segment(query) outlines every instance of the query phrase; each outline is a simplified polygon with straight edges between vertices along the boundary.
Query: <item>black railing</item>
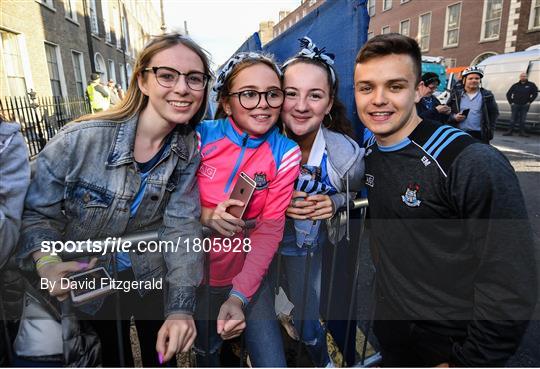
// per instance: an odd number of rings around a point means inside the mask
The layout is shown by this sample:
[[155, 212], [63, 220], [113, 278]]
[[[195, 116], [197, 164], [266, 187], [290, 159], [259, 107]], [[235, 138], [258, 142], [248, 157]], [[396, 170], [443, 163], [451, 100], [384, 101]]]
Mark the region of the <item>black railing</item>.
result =
[[0, 98], [0, 113], [6, 121], [14, 121], [21, 124], [21, 130], [28, 146], [30, 158], [34, 158], [43, 148], [48, 141], [67, 123], [83, 115], [91, 113], [91, 109], [88, 100], [82, 97], [62, 97], [58, 96], [50, 97], [36, 97], [34, 93], [29, 93], [30, 97], [4, 97]]

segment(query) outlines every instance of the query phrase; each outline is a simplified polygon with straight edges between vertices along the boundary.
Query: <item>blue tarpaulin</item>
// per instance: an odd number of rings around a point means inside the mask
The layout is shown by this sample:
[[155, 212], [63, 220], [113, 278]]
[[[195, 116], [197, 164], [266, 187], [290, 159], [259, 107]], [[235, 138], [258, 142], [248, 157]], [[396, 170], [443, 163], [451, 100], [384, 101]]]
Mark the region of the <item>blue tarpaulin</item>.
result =
[[[357, 117], [354, 99], [353, 79], [354, 63], [358, 51], [366, 41], [369, 21], [366, 5], [366, 0], [327, 0], [325, 3], [307, 15], [297, 23], [264, 46], [262, 50], [274, 55], [277, 61], [281, 63], [298, 52], [300, 48], [298, 39], [307, 35], [320, 48], [325, 47], [327, 52], [335, 54], [335, 60], [334, 67], [338, 75], [340, 85], [338, 96], [347, 109], [348, 114], [360, 139], [363, 128]], [[261, 51], [261, 45], [258, 33], [254, 33], [237, 51]]]

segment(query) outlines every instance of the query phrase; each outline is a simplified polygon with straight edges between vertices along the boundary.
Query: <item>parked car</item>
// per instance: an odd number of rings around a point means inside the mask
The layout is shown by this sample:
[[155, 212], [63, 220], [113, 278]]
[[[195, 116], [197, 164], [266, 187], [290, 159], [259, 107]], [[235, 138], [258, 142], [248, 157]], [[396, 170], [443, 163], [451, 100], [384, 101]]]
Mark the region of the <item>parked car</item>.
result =
[[[529, 81], [533, 82], [540, 87], [540, 49], [534, 47], [526, 51], [503, 54], [492, 56], [479, 63], [478, 67], [484, 71], [484, 77], [481, 83], [483, 87], [492, 91], [494, 95], [499, 108], [500, 114], [498, 122], [498, 126], [507, 126], [511, 118], [511, 108], [506, 98], [506, 94], [510, 87], [519, 80], [519, 74], [523, 72], [527, 72]], [[531, 105], [527, 117], [526, 127], [530, 130], [540, 130], [540, 95]]]

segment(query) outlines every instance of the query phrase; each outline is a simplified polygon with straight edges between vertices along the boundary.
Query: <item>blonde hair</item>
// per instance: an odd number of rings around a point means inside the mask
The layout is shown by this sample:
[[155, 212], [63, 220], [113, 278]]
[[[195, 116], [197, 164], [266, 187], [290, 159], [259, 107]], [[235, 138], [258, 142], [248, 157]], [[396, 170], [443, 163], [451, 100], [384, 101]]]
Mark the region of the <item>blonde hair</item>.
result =
[[[178, 33], [171, 33], [153, 37], [140, 53], [136, 61], [133, 73], [127, 90], [124, 97], [119, 104], [106, 111], [82, 116], [75, 120], [77, 122], [97, 119], [119, 121], [132, 116], [140, 112], [145, 109], [148, 103], [148, 96], [143, 94], [138, 85], [138, 76], [143, 74], [153, 56], [162, 51], [177, 45], [182, 45], [188, 48], [198, 55], [203, 64], [205, 73], [211, 76], [210, 63], [208, 53], [191, 39]], [[208, 81], [201, 106], [189, 122], [190, 125], [195, 125], [205, 117], [208, 98], [208, 91], [212, 81]]]
[[280, 69], [271, 55], [261, 54], [262, 57], [258, 58], [248, 58], [243, 60], [234, 66], [230, 74], [228, 74], [219, 91], [216, 98], [219, 104], [215, 114], [215, 119], [218, 119], [227, 117], [223, 107], [223, 102], [229, 98], [229, 94], [232, 88], [234, 81], [243, 70], [254, 65], [263, 64], [271, 68], [276, 74], [279, 80], [281, 81]]

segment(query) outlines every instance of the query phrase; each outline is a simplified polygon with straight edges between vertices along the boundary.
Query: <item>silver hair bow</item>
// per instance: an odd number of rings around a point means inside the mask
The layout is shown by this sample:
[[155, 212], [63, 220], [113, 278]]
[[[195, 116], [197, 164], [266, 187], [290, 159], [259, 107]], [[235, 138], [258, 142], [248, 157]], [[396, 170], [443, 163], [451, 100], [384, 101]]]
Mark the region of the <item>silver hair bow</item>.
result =
[[299, 39], [302, 48], [298, 54], [283, 64], [283, 68], [293, 61], [297, 59], [302, 57], [306, 58], [319, 60], [326, 64], [330, 72], [333, 84], [335, 84], [336, 79], [334, 70], [332, 66], [334, 64], [335, 54], [325, 52], [326, 48], [318, 48], [309, 37], [305, 36]]
[[243, 61], [247, 59], [254, 59], [267, 60], [275, 65], [275, 70], [278, 75], [281, 76], [281, 70], [276, 66], [274, 62], [265, 55], [253, 52], [240, 52], [235, 55], [228, 60], [224, 65], [221, 70], [213, 87], [214, 92], [219, 92], [222, 88], [226, 80], [236, 65]]

